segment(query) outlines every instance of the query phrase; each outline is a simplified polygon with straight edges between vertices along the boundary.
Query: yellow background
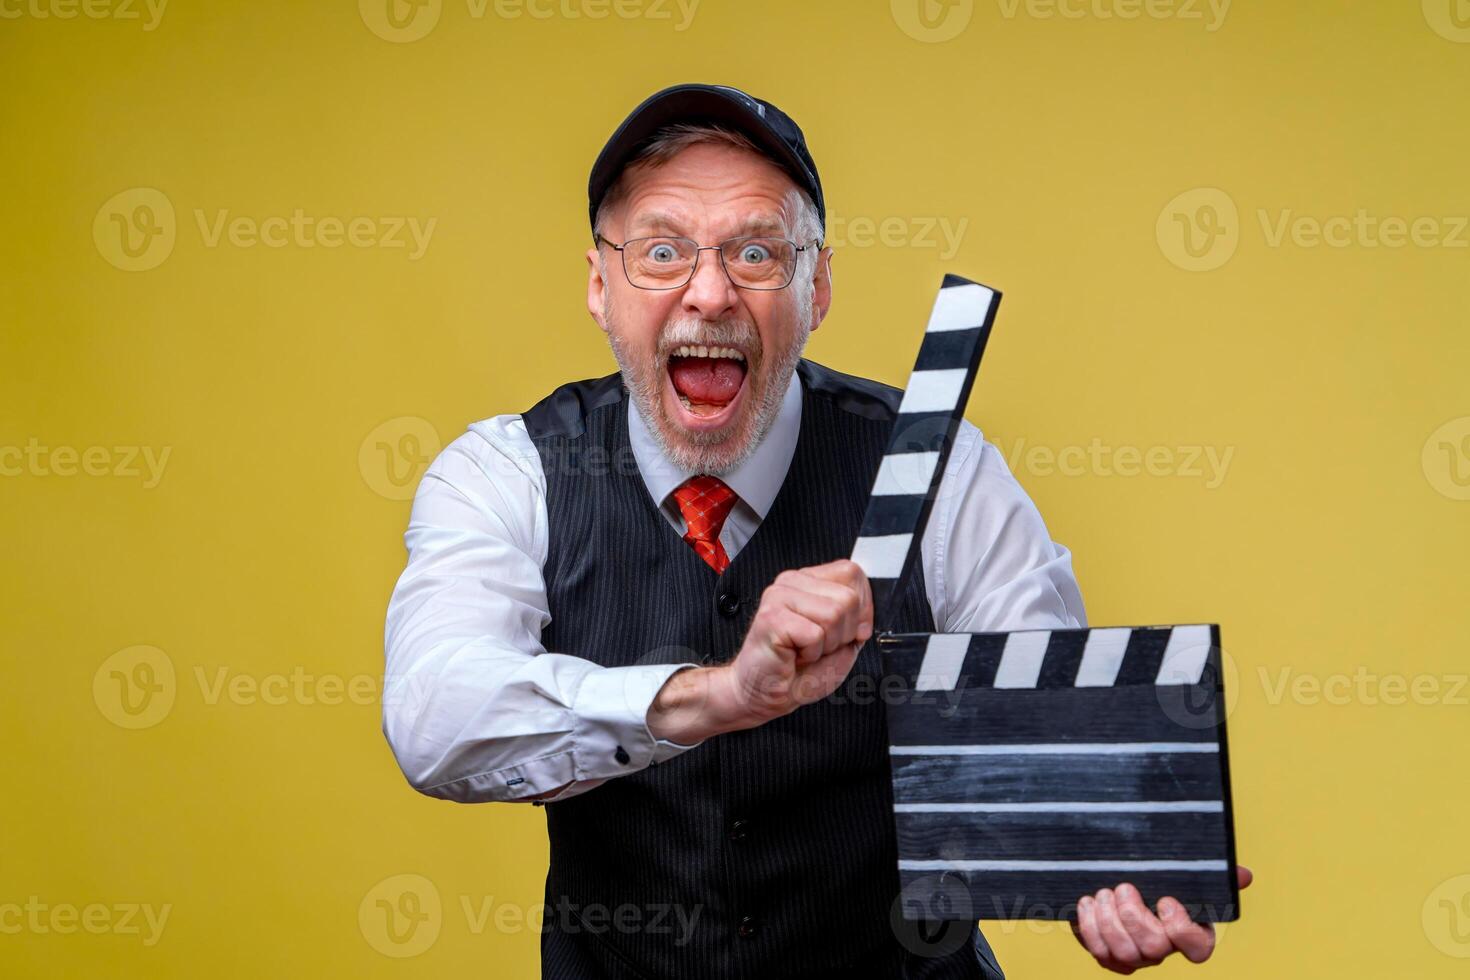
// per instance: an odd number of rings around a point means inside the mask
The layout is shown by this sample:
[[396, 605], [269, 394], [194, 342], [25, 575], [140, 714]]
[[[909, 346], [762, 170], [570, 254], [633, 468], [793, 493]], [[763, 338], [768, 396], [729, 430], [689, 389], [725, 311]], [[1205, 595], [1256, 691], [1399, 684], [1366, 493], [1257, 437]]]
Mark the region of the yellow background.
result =
[[[584, 309], [585, 171], [612, 128], [646, 94], [679, 80], [723, 81], [773, 100], [805, 127], [836, 217], [835, 304], [809, 353], [834, 367], [902, 385], [940, 275], [955, 270], [1006, 292], [969, 415], [1009, 455], [1057, 539], [1071, 548], [1093, 624], [1220, 621], [1239, 696], [1230, 721], [1239, 855], [1259, 876], [1209, 966], [1170, 962], [1164, 975], [1461, 977], [1470, 951], [1465, 604], [1470, 472], [1470, 248], [1350, 240], [1343, 248], [1271, 237], [1280, 219], [1435, 217], [1443, 240], [1470, 210], [1469, 31], [1444, 3], [1236, 2], [1219, 22], [1204, 3], [1124, 19], [1128, 0], [1073, 0], [1074, 18], [1003, 0], [930, 7], [927, 32], [909, 4], [700, 1], [686, 26], [673, 0], [582, 17], [467, 6], [398, 7], [416, 41], [394, 40], [380, 3], [173, 1], [159, 20], [53, 16], [66, 0], [4, 0], [1, 24], [0, 447], [109, 447], [87, 473], [27, 462], [1, 476], [4, 806], [0, 811], [0, 903], [171, 907], [162, 935], [0, 932], [3, 976], [535, 976], [538, 933], [510, 923], [539, 900], [547, 855], [540, 809], [432, 802], [404, 783], [379, 732], [382, 621], [410, 508], [376, 444], [404, 450], [403, 469], [478, 418], [524, 409], [561, 381], [609, 372], [612, 357]], [[436, 220], [427, 249], [210, 244], [198, 221], [292, 215]], [[1063, 926], [992, 923], [987, 930], [1011, 977], [1101, 976]], [[376, 894], [420, 874], [442, 901], [434, 940], [412, 958], [371, 933]], [[136, 188], [155, 188], [175, 213], [173, 250], [151, 269], [125, 271], [112, 216], [136, 217]], [[1130, 476], [1099, 462], [1061, 473], [1038, 453], [1092, 446], [1170, 449], [1172, 463]], [[128, 729], [111, 678], [144, 658], [172, 703], [153, 724]], [[1197, 272], [1168, 231], [1215, 214], [1228, 260]], [[1187, 465], [1187, 446], [1233, 453], [1217, 486]], [[151, 488], [114, 447], [171, 453]], [[955, 255], [923, 242], [927, 220], [965, 228]], [[247, 688], [310, 677], [270, 705]], [[1389, 676], [1438, 694], [1395, 704]], [[477, 934], [461, 903], [493, 913]], [[858, 231], [890, 219], [886, 242]]]

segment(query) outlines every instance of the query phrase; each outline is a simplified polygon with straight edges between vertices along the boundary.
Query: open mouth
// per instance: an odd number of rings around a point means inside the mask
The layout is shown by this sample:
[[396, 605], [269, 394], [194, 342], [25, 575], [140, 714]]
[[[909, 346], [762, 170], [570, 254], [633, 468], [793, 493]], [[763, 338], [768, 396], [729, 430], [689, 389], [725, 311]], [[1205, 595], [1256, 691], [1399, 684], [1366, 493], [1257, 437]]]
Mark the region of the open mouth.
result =
[[743, 352], [733, 347], [684, 345], [672, 350], [667, 362], [667, 373], [673, 413], [682, 425], [690, 429], [709, 430], [721, 428], [734, 417], [746, 389], [747, 363]]

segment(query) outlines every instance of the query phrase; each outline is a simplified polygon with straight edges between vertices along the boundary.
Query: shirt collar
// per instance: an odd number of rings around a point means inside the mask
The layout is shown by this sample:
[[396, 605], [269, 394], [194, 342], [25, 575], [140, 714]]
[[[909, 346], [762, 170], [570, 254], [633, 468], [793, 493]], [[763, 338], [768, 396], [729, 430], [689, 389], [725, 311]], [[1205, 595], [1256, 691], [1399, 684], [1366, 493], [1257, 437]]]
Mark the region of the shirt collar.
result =
[[[737, 494], [740, 499], [764, 519], [786, 476], [798, 439], [802, 410], [801, 383], [797, 373], [793, 371], [775, 420], [762, 441], [738, 468], [719, 478]], [[662, 453], [633, 401], [628, 399], [628, 427], [630, 444], [644, 482], [656, 506], [661, 506], [670, 493], [695, 473], [678, 467]]]

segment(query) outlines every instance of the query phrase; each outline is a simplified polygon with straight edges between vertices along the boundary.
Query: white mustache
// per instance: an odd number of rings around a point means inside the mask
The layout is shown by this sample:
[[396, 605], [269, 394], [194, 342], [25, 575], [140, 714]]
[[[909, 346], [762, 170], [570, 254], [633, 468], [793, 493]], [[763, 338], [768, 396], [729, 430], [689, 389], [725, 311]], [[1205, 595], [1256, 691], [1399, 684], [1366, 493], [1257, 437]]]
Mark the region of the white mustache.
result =
[[742, 321], [723, 321], [709, 322], [696, 319], [681, 319], [669, 323], [659, 341], [659, 358], [666, 361], [673, 350], [683, 345], [736, 347], [744, 353], [749, 363], [759, 361], [762, 350], [758, 332], [749, 324]]

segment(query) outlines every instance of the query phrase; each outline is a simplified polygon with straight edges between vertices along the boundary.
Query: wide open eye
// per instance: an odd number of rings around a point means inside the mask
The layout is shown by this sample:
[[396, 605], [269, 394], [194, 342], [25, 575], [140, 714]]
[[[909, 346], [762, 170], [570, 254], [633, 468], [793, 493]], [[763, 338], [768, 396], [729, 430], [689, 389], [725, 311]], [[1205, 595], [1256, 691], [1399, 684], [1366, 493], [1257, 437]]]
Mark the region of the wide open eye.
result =
[[664, 264], [678, 261], [680, 257], [678, 249], [670, 242], [666, 240], [650, 240], [644, 254], [646, 260], [658, 264]]
[[759, 265], [771, 261], [773, 257], [773, 251], [767, 243], [757, 240], [742, 242], [737, 259], [743, 264], [752, 265]]

